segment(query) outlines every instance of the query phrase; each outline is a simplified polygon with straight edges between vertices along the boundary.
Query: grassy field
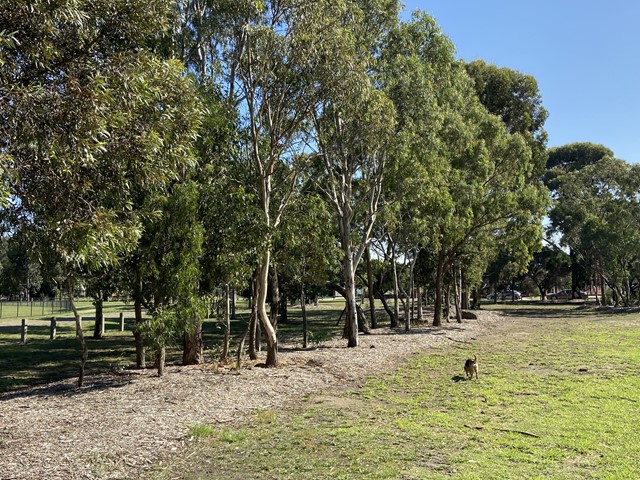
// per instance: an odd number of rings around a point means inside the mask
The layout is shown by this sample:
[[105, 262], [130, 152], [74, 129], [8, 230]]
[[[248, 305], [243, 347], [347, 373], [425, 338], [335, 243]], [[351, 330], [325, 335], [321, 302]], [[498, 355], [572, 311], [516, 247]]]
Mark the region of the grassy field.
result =
[[192, 449], [176, 460], [174, 471], [155, 472], [153, 479], [245, 479], [250, 471], [270, 479], [572, 479], [640, 479], [640, 436], [638, 432], [640, 393], [640, 314], [607, 315], [565, 306], [534, 307], [523, 305], [505, 310], [509, 317], [501, 331], [479, 338], [472, 347], [479, 356], [480, 380], [468, 381], [461, 376], [461, 362], [470, 345], [451, 345], [413, 362], [409, 367], [372, 377], [363, 388], [343, 394], [313, 396], [285, 411], [259, 411], [251, 424], [229, 427], [194, 425], [191, 434], [198, 439]]
[[[25, 346], [20, 343], [21, 317], [8, 317], [0, 319], [0, 393], [28, 386], [74, 377], [79, 373], [81, 346], [75, 335], [75, 324], [70, 313], [58, 314], [57, 335], [55, 340], [50, 340], [50, 315], [49, 313], [28, 318], [28, 337]], [[88, 375], [135, 366], [135, 346], [131, 329], [133, 325], [133, 305], [119, 302], [105, 302], [104, 309], [106, 320], [105, 337], [99, 340], [92, 340], [95, 310], [90, 301], [79, 301], [77, 305], [82, 316], [91, 317], [83, 322], [83, 330], [89, 349]], [[318, 342], [340, 331], [343, 325], [335, 326], [343, 305], [343, 301], [323, 298], [318, 306], [308, 306], [308, 313], [312, 342]], [[206, 356], [210, 359], [218, 359], [223, 335], [222, 326], [211, 318], [203, 323], [203, 337]], [[279, 334], [286, 337], [301, 337], [302, 330], [301, 311], [299, 306], [289, 308], [289, 322], [279, 324]], [[239, 337], [244, 333], [249, 316], [245, 301], [240, 300], [237, 317], [232, 323], [233, 349], [237, 345]], [[182, 352], [176, 348], [168, 350], [167, 362], [180, 361]], [[125, 332], [120, 332], [119, 312], [125, 312]], [[153, 359], [149, 356], [147, 364], [153, 365]]]

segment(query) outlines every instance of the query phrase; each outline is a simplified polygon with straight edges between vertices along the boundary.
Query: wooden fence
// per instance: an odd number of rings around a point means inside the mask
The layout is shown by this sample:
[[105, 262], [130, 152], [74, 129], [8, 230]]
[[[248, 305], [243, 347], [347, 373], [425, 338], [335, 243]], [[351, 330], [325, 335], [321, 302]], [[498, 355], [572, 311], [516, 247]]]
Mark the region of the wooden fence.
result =
[[[54, 317], [56, 316], [50, 318], [50, 325], [49, 329], [50, 333], [49, 337], [52, 341], [56, 338], [57, 332], [58, 322], [63, 321], [71, 321], [75, 322], [75, 317]], [[21, 321], [21, 343], [23, 344], [27, 343], [28, 335], [28, 321], [24, 317]], [[110, 318], [119, 318], [119, 332], [125, 332], [125, 314], [121, 311], [118, 317], [107, 317]], [[101, 329], [101, 336], [105, 334], [106, 317], [103, 315], [102, 323], [100, 321]], [[96, 317], [84, 317], [80, 316], [80, 325], [81, 327], [84, 320], [96, 320]], [[78, 333], [76, 330], [76, 336]]]

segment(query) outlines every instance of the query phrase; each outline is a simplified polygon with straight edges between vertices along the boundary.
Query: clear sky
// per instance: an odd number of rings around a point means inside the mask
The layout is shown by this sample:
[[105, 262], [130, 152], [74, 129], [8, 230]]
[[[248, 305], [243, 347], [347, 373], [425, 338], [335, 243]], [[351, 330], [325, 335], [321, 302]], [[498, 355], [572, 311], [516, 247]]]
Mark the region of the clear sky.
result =
[[436, 19], [439, 25], [456, 46], [459, 57], [467, 61], [478, 59], [532, 75], [537, 79], [544, 105], [550, 114], [545, 126], [549, 136], [549, 147], [580, 141], [603, 144], [613, 150], [617, 157], [633, 163], [640, 163], [640, 0], [404, 0], [405, 8], [403, 18], [408, 19], [412, 10], [419, 9], [425, 11]]

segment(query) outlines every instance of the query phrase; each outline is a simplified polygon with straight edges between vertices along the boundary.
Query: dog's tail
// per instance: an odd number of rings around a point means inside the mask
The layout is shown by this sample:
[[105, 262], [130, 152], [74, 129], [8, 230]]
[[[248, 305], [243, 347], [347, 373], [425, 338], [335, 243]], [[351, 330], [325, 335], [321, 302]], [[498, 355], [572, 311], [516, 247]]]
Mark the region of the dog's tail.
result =
[[477, 363], [477, 357], [474, 353], [474, 363]]

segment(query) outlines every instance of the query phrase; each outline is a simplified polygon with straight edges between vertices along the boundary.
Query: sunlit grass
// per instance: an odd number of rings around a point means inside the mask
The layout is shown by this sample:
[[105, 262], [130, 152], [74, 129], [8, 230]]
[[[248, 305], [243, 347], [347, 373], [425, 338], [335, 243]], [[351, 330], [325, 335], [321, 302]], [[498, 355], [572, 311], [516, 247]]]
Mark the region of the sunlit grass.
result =
[[[436, 350], [400, 370], [374, 376], [359, 390], [341, 395], [338, 401], [326, 402], [310, 398], [301, 406], [274, 413], [274, 420], [219, 430], [218, 435], [204, 440], [198, 446], [203, 463], [185, 464], [174, 474], [187, 479], [242, 479], [250, 471], [263, 471], [271, 479], [307, 478], [324, 479], [445, 479], [631, 479], [640, 478], [640, 437], [636, 435], [640, 394], [640, 379], [636, 372], [640, 361], [640, 317], [632, 315], [600, 317], [569, 310], [567, 318], [554, 317], [532, 321], [515, 319], [509, 335], [485, 336], [473, 345]], [[480, 379], [471, 381], [464, 379], [460, 360], [477, 353], [480, 365]]]

